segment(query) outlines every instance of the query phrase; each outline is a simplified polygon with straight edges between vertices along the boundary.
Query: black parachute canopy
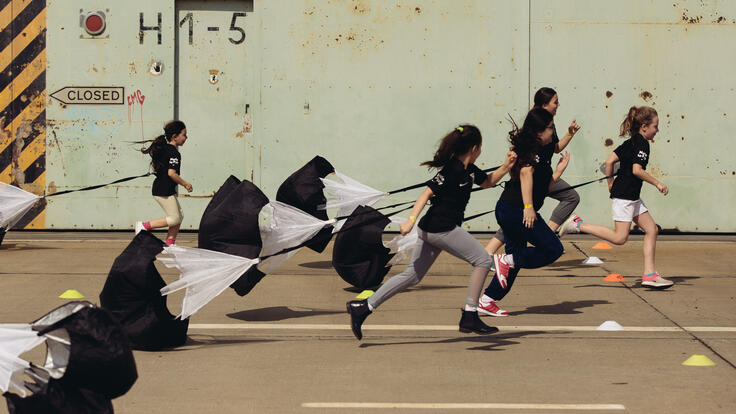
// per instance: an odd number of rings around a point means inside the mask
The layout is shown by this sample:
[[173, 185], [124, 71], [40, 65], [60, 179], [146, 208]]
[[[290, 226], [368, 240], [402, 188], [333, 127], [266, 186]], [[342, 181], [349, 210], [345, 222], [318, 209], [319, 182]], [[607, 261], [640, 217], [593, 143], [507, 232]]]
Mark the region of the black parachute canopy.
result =
[[[316, 156], [301, 168], [292, 174], [282, 183], [277, 192], [276, 200], [293, 206], [323, 221], [328, 220], [327, 212], [323, 208], [321, 211], [318, 207], [325, 204], [327, 200], [323, 192], [324, 185], [320, 179], [335, 171], [334, 167], [324, 158], [320, 156]], [[323, 229], [305, 246], [319, 253], [323, 252], [330, 241], [332, 236], [332, 227], [328, 226]]]
[[147, 350], [156, 350], [179, 346], [185, 344], [189, 320], [177, 320], [168, 310], [165, 297], [159, 291], [166, 284], [154, 265], [155, 258], [163, 249], [164, 243], [148, 231], [141, 231], [115, 260], [110, 271], [100, 296], [101, 306], [112, 314], [122, 326], [134, 349]]
[[[259, 213], [263, 206], [269, 203], [268, 199], [259, 188], [249, 181], [245, 180], [241, 181], [234, 176], [230, 176], [217, 192], [208, 205], [201, 219], [198, 240], [198, 247], [252, 259], [257, 258], [261, 252], [262, 244], [258, 222]], [[230, 286], [241, 296], [246, 295], [266, 275], [253, 266]]]
[[26, 387], [34, 393], [26, 398], [8, 391], [2, 395], [6, 398], [9, 414], [33, 414], [44, 413], [67, 414], [110, 414], [114, 412], [111, 400], [103, 395], [89, 390], [70, 387], [66, 387], [57, 380], [49, 376], [47, 372], [41, 368], [32, 365], [26, 372], [33, 382], [26, 382]]
[[390, 219], [370, 206], [358, 206], [349, 217], [337, 235], [334, 243], [332, 261], [333, 266], [341, 278], [356, 288], [364, 289], [378, 286], [390, 269], [388, 263], [394, 255], [390, 253], [390, 249], [385, 247], [382, 242], [382, 235], [385, 227], [390, 223]]

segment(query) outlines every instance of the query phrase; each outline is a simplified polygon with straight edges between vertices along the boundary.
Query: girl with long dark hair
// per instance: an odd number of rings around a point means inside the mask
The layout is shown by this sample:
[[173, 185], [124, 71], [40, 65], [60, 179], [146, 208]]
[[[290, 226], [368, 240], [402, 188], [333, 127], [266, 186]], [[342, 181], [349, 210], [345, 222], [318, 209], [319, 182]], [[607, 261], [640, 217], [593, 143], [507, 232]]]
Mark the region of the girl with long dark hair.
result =
[[[552, 213], [547, 223], [551, 230], [557, 231], [559, 227], [573, 212], [580, 200], [578, 193], [564, 180], [560, 178], [550, 184], [548, 196], [559, 201]], [[555, 128], [551, 140], [548, 144], [542, 146], [539, 152], [540, 163], [537, 168], [543, 168], [547, 170], [547, 174], [551, 174], [552, 169], [551, 165], [553, 154], [562, 152], [567, 146], [580, 128], [574, 119], [561, 140], [558, 136]], [[557, 92], [553, 89], [548, 87], [542, 87], [534, 95], [534, 108], [541, 108], [547, 110], [554, 118], [560, 105]], [[489, 285], [480, 300], [479, 313], [494, 316], [508, 316], [508, 312], [499, 308], [496, 302], [501, 299], [491, 296], [493, 289]], [[499, 229], [485, 248], [489, 253], [494, 254], [505, 242], [503, 230]]]
[[180, 176], [181, 158], [178, 148], [184, 144], [188, 138], [185, 124], [178, 120], [167, 123], [164, 128], [164, 134], [156, 137], [148, 148], [140, 149], [145, 154], [149, 154], [152, 158], [151, 164], [155, 172], [156, 177], [152, 187], [152, 195], [165, 212], [165, 217], [149, 221], [138, 221], [135, 225], [136, 234], [144, 229], [149, 231], [156, 228], [168, 227], [166, 245], [174, 245], [183, 217], [183, 213], [177, 198], [177, 185], [181, 185], [189, 192], [193, 191], [193, 186]]
[[420, 164], [428, 167], [441, 169], [427, 184], [426, 188], [416, 201], [408, 219], [400, 225], [401, 234], [406, 235], [412, 228], [428, 200], [432, 197], [432, 204], [426, 215], [419, 221], [418, 239], [411, 262], [403, 272], [389, 279], [368, 300], [356, 300], [347, 302], [347, 310], [350, 315], [352, 331], [358, 339], [362, 338], [362, 323], [381, 304], [394, 295], [420, 282], [438, 256], [443, 250], [470, 263], [473, 267], [469, 282], [467, 299], [459, 323], [460, 332], [469, 333], [488, 334], [496, 332], [497, 328], [485, 325], [478, 317], [477, 310], [479, 296], [491, 264], [491, 258], [474, 237], [461, 227], [465, 208], [469, 200], [473, 183], [485, 188], [493, 186], [508, 172], [515, 162], [516, 155], [509, 151], [502, 166], [489, 176], [473, 164], [481, 153], [482, 139], [479, 129], [471, 125], [460, 125], [443, 138], [432, 160]]
[[[493, 254], [496, 273], [485, 294], [497, 300], [501, 300], [511, 288], [518, 273], [521, 268], [539, 268], [552, 263], [562, 255], [563, 247], [555, 232], [544, 222], [538, 212], [548, 194], [551, 183], [557, 182], [568, 165], [569, 154], [565, 154], [558, 163], [555, 171], [548, 167], [544, 158], [540, 154], [544, 147], [552, 142], [554, 131], [553, 117], [550, 112], [542, 108], [533, 108], [528, 114], [521, 129], [514, 127], [509, 136], [513, 152], [517, 153], [517, 160], [510, 172], [511, 179], [506, 185], [496, 205], [495, 215], [504, 235], [506, 244], [505, 254]], [[528, 243], [534, 245], [529, 248]]]

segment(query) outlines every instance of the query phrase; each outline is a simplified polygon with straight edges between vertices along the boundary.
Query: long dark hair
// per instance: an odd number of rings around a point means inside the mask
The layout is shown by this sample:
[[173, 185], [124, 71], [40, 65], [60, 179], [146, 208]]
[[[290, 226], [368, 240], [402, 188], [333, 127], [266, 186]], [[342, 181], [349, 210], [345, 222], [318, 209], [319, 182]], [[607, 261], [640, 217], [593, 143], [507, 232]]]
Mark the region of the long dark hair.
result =
[[474, 146], [482, 144], [482, 137], [479, 129], [473, 125], [465, 124], [459, 126], [450, 132], [442, 139], [438, 148], [432, 160], [423, 162], [419, 165], [431, 168], [441, 168], [454, 156], [462, 156], [472, 149]]
[[511, 121], [513, 128], [509, 133], [509, 140], [511, 144], [511, 150], [517, 153], [517, 160], [511, 170], [511, 178], [518, 179], [520, 169], [525, 166], [532, 165], [542, 146], [541, 141], [537, 135], [546, 129], [549, 124], [553, 120], [553, 116], [547, 111], [540, 107], [535, 107], [530, 110], [520, 130], [512, 118]]
[[154, 140], [139, 141], [135, 143], [146, 143], [151, 142], [151, 145], [147, 148], [141, 148], [141, 152], [145, 154], [150, 154], [152, 158], [151, 164], [154, 170], [159, 170], [162, 166], [159, 155], [171, 139], [176, 135], [182, 132], [186, 127], [182, 121], [176, 120], [167, 123], [164, 127], [164, 134], [157, 136]]
[[554, 89], [547, 87], [542, 87], [535, 93], [534, 98], [534, 107], [541, 107], [544, 105], [548, 104], [557, 93]]

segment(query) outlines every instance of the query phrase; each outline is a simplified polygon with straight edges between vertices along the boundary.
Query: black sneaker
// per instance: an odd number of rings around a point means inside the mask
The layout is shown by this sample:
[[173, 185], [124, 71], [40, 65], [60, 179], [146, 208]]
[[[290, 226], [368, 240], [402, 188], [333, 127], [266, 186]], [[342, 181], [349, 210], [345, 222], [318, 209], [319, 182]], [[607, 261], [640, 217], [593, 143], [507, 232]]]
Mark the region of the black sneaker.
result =
[[471, 333], [471, 332], [482, 335], [492, 334], [498, 332], [498, 328], [487, 325], [480, 320], [477, 311], [469, 311], [461, 310], [462, 314], [459, 324], [459, 331], [463, 333]]
[[362, 300], [354, 300], [346, 303], [347, 311], [351, 317], [351, 329], [356, 338], [360, 340], [362, 339], [362, 334], [361, 327], [366, 318], [372, 313], [369, 309], [367, 299]]

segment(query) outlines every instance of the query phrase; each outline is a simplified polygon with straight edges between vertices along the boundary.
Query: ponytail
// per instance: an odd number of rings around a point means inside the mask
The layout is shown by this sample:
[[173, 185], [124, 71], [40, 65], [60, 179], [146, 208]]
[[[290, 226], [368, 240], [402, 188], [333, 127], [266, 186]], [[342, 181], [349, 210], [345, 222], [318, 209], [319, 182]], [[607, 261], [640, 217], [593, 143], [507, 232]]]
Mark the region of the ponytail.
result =
[[181, 121], [176, 120], [168, 123], [164, 127], [164, 134], [158, 136], [152, 140], [140, 141], [134, 142], [143, 144], [151, 141], [151, 145], [147, 148], [141, 148], [140, 151], [144, 154], [150, 154], [152, 158], [151, 165], [155, 171], [159, 170], [162, 166], [159, 155], [172, 138], [180, 133], [186, 128], [185, 124]]
[[642, 126], [647, 125], [653, 121], [654, 117], [658, 116], [656, 109], [646, 106], [639, 106], [641, 107], [632, 106], [629, 110], [627, 115], [622, 123], [620, 127], [620, 137], [628, 136], [632, 137], [640, 132], [638, 131]]
[[522, 167], [533, 164], [535, 158], [538, 154], [541, 148], [541, 142], [538, 135], [545, 130], [549, 124], [553, 120], [553, 116], [546, 110], [540, 107], [534, 107], [526, 116], [523, 126], [519, 129], [517, 125], [512, 118], [509, 118], [512, 125], [512, 129], [509, 133], [509, 141], [511, 144], [511, 150], [517, 154], [517, 160], [511, 170], [511, 174], [512, 178], [517, 178]]
[[467, 153], [475, 146], [482, 144], [482, 137], [478, 128], [472, 125], [465, 124], [459, 126], [446, 135], [441, 141], [439, 146], [432, 160], [423, 162], [419, 165], [431, 168], [441, 168], [454, 156], [461, 156]]

